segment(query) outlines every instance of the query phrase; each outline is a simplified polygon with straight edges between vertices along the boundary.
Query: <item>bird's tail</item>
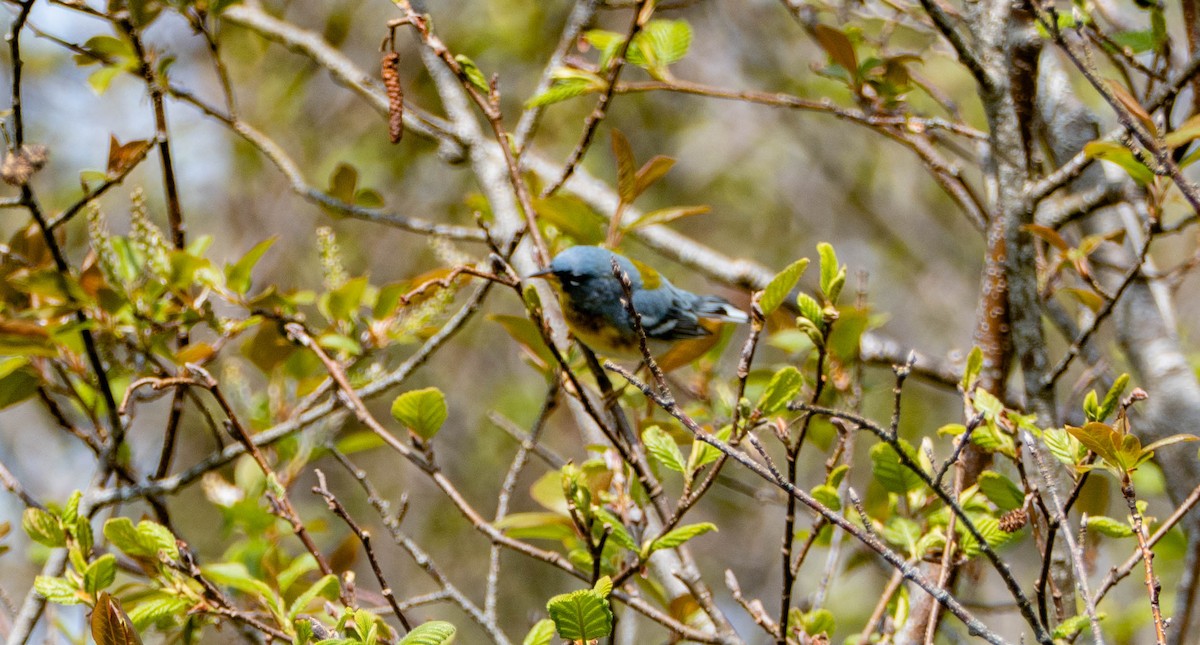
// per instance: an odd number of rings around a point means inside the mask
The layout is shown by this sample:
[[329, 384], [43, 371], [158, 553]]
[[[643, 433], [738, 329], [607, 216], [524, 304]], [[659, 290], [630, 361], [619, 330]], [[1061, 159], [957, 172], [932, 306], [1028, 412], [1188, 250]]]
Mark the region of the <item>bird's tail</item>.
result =
[[747, 323], [750, 319], [747, 313], [735, 307], [724, 299], [716, 296], [701, 296], [696, 304], [695, 308], [696, 312], [700, 317], [716, 319], [729, 322], [740, 323]]

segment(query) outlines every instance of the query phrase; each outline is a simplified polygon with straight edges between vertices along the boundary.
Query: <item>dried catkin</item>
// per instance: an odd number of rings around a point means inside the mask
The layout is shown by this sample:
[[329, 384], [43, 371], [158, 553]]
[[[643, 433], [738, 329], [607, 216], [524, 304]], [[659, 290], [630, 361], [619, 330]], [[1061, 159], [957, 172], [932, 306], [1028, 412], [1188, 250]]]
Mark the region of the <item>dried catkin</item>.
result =
[[403, 93], [398, 70], [399, 54], [393, 51], [384, 53], [381, 62], [381, 72], [388, 99], [389, 109], [389, 137], [392, 144], [398, 143], [403, 135]]

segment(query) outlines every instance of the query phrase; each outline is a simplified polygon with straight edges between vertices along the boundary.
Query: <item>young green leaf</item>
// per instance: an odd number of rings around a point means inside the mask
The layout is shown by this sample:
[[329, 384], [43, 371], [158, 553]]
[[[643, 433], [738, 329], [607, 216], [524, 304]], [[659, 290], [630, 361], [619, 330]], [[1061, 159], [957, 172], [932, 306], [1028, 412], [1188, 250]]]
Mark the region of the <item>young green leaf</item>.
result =
[[770, 315], [784, 302], [787, 296], [795, 287], [810, 262], [808, 258], [801, 258], [791, 264], [774, 276], [764, 289], [759, 300], [759, 306], [764, 315]]
[[28, 536], [37, 543], [53, 548], [65, 546], [66, 541], [66, 535], [59, 519], [49, 512], [37, 508], [29, 507], [22, 513], [22, 527]]
[[775, 414], [785, 409], [788, 403], [797, 396], [803, 385], [803, 377], [799, 370], [792, 366], [786, 366], [775, 373], [772, 377], [760, 398], [756, 406], [760, 410], [766, 415]]
[[982, 351], [980, 347], [974, 346], [968, 355], [962, 379], [960, 383], [963, 392], [967, 392], [971, 391], [975, 380], [981, 372], [983, 363]]
[[78, 589], [68, 580], [63, 578], [43, 576], [36, 576], [34, 583], [34, 589], [45, 599], [56, 604], [65, 605], [74, 605], [82, 603], [83, 599]]
[[678, 446], [670, 436], [658, 426], [650, 426], [643, 431], [642, 437], [648, 453], [663, 465], [671, 470], [682, 473], [686, 472], [686, 462]]
[[1024, 494], [1016, 484], [1002, 474], [992, 471], [986, 471], [980, 474], [978, 482], [979, 490], [1001, 511], [1010, 511], [1022, 507], [1024, 503]]
[[448, 411], [444, 395], [437, 387], [430, 387], [401, 394], [392, 402], [391, 413], [393, 417], [427, 442], [438, 432], [448, 417]]
[[163, 593], [157, 593], [148, 598], [140, 600], [130, 611], [128, 615], [135, 629], [145, 629], [162, 619], [169, 616], [182, 616], [193, 604], [185, 598]]
[[443, 621], [430, 621], [415, 628], [400, 641], [398, 645], [446, 645], [453, 642], [457, 629], [450, 623]]
[[302, 612], [307, 608], [309, 604], [319, 596], [324, 596], [330, 599], [335, 598], [339, 589], [339, 581], [337, 575], [329, 574], [324, 576], [314, 583], [294, 600], [290, 606], [287, 615], [287, 619], [290, 623]]
[[115, 580], [116, 568], [116, 557], [112, 554], [105, 554], [90, 563], [84, 573], [84, 590], [94, 596], [112, 584]]
[[270, 247], [277, 241], [278, 237], [271, 237], [256, 245], [235, 263], [226, 267], [226, 285], [230, 291], [240, 295], [245, 295], [251, 287], [251, 276], [252, 270]]
[[485, 95], [491, 91], [486, 77], [480, 68], [467, 56], [460, 54], [455, 56], [455, 60], [459, 63], [465, 76], [475, 88]]
[[714, 524], [705, 522], [696, 524], [680, 526], [672, 530], [645, 546], [645, 554], [649, 554], [662, 549], [673, 548], [681, 545], [691, 539], [708, 532], [718, 530]]
[[1128, 523], [1119, 521], [1110, 517], [1098, 516], [1088, 516], [1087, 521], [1087, 528], [1089, 532], [1094, 532], [1108, 537], [1117, 538], [1123, 538], [1132, 537], [1134, 533], [1132, 528]]
[[[923, 483], [921, 477], [906, 466], [901, 464], [898, 454], [888, 443], [877, 443], [870, 451], [873, 475], [887, 491], [899, 494], [906, 494], [920, 487]], [[901, 440], [901, 445], [913, 463], [917, 462], [915, 451], [908, 443]]]
[[547, 604], [547, 609], [560, 637], [566, 640], [585, 642], [606, 637], [611, 633], [613, 624], [613, 614], [607, 600], [591, 588], [552, 597]]
[[1108, 418], [1116, 409], [1128, 385], [1130, 378], [1127, 373], [1122, 373], [1114, 382], [1105, 396], [1097, 411], [1097, 421], [1102, 421]]

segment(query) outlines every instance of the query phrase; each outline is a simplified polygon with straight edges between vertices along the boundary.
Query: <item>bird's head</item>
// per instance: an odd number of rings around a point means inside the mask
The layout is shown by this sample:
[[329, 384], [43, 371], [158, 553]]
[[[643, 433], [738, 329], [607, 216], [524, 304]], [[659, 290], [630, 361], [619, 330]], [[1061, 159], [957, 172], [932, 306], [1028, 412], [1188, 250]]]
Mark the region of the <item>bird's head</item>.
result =
[[634, 289], [642, 288], [642, 277], [638, 267], [628, 259], [598, 246], [574, 246], [563, 251], [554, 257], [547, 268], [530, 276], [548, 278], [568, 295], [596, 291], [599, 284], [615, 283], [616, 279], [613, 274], [612, 261], [616, 259], [620, 267], [629, 277]]

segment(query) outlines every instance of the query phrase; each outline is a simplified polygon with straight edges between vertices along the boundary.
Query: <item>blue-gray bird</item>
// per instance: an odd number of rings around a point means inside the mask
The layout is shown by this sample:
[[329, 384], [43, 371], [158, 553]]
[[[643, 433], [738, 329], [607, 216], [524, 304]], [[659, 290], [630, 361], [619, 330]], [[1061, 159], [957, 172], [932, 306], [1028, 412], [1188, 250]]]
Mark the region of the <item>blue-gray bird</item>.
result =
[[574, 246], [557, 254], [546, 269], [532, 275], [547, 277], [558, 293], [566, 321], [576, 337], [590, 347], [603, 353], [640, 356], [639, 342], [633, 323], [622, 301], [624, 294], [621, 284], [613, 274], [612, 263], [614, 257], [631, 281], [633, 306], [639, 314], [648, 340], [653, 341], [650, 348], [657, 353], [664, 345], [675, 341], [706, 336], [713, 333], [700, 324], [701, 318], [740, 323], [749, 322], [749, 316], [720, 297], [699, 295], [677, 288], [653, 269], [603, 248], [595, 246]]

